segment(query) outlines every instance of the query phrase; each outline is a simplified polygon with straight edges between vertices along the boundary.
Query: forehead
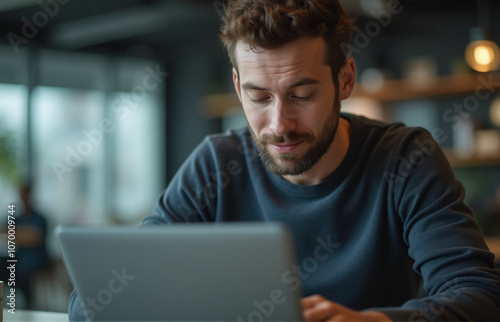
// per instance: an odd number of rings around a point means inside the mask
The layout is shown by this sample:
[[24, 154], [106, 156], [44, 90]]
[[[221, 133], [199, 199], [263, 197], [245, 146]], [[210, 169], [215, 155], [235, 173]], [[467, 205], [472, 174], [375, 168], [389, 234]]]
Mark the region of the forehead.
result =
[[257, 48], [253, 50], [245, 43], [238, 42], [235, 51], [240, 77], [253, 77], [277, 75], [286, 75], [303, 72], [310, 74], [323, 72], [325, 68], [329, 68], [326, 62], [326, 43], [322, 37], [311, 38], [309, 37], [304, 37], [274, 49], [269, 49]]

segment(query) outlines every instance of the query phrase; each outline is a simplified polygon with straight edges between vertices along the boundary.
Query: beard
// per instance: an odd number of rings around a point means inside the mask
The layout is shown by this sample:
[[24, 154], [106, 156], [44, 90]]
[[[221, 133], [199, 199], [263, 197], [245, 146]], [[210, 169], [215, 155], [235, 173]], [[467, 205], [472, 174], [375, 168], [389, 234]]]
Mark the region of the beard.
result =
[[[335, 137], [339, 122], [340, 101], [337, 97], [333, 110], [320, 131], [317, 137], [311, 133], [300, 133], [292, 132], [283, 136], [265, 134], [259, 137], [250, 129], [251, 134], [259, 152], [259, 156], [266, 167], [273, 174], [282, 176], [286, 175], [290, 175], [294, 176], [299, 175], [311, 169], [321, 158], [328, 150]], [[269, 144], [275, 144], [291, 142], [291, 143], [300, 141], [311, 144], [309, 148], [302, 157], [296, 152], [286, 153], [282, 153], [273, 156], [266, 148]]]

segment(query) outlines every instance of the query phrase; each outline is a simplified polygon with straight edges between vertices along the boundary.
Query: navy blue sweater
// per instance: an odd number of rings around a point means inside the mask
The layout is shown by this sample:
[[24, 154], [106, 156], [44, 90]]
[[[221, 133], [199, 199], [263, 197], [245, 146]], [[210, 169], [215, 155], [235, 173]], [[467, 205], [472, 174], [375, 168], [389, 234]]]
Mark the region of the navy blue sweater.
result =
[[[473, 321], [486, 320], [500, 320], [500, 272], [494, 268], [493, 258], [469, 209], [463, 202], [465, 191], [456, 178], [440, 147], [424, 129], [406, 127], [401, 124], [387, 124], [348, 114], [342, 114], [351, 124], [351, 140], [347, 154], [335, 172], [319, 184], [310, 186], [295, 185], [267, 171], [259, 157], [247, 128], [207, 137], [197, 148], [180, 169], [158, 202], [153, 214], [143, 220], [144, 225], [192, 221], [278, 221], [286, 223], [294, 234], [298, 259], [297, 272], [304, 295], [319, 294], [355, 310], [376, 309], [383, 312], [395, 320], [416, 321], [449, 320]], [[77, 318], [80, 313], [78, 299], [74, 293], [70, 300], [70, 317]], [[421, 280], [429, 297], [417, 299]]]

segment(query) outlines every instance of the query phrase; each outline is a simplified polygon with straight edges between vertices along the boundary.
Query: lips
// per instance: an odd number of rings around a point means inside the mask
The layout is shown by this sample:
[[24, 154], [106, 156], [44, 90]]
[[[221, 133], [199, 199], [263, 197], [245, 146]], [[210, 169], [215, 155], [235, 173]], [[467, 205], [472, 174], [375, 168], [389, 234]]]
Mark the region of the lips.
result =
[[302, 141], [298, 141], [300, 142], [291, 143], [287, 142], [288, 143], [270, 144], [270, 145], [276, 152], [281, 153], [291, 153], [295, 151], [302, 143]]

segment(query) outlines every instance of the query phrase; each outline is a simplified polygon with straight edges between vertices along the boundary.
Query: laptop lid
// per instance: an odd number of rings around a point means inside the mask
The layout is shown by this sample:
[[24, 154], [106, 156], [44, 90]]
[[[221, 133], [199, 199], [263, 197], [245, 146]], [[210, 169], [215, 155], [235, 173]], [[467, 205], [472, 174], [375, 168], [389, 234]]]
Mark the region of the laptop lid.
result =
[[56, 236], [59, 243], [64, 261], [72, 281], [90, 320], [97, 321], [122, 321], [210, 320], [252, 321], [267, 320], [297, 321], [301, 319], [300, 293], [292, 268], [296, 261], [292, 235], [283, 225], [276, 223], [219, 223], [215, 224], [178, 224], [150, 227], [78, 227], [60, 226], [56, 228]]

